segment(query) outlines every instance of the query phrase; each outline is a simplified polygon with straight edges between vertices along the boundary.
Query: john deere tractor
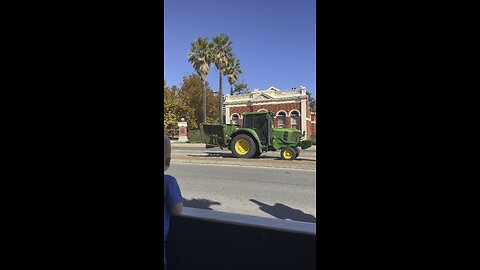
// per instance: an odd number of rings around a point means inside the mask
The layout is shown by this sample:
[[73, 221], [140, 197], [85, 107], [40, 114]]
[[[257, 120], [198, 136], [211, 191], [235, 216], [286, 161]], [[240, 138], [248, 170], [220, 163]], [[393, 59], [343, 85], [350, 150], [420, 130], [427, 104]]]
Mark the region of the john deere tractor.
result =
[[237, 125], [233, 124], [222, 125], [218, 124], [202, 124], [201, 129], [202, 139], [207, 148], [217, 147], [224, 148], [228, 148], [236, 158], [255, 158], [268, 151], [280, 151], [281, 158], [285, 160], [295, 160], [300, 154], [300, 149], [306, 149], [312, 146], [312, 142], [308, 140], [303, 140], [306, 135], [299, 130], [288, 128], [274, 128], [273, 121], [273, 113], [264, 111], [260, 112], [248, 112], [243, 114], [243, 124], [241, 127]]

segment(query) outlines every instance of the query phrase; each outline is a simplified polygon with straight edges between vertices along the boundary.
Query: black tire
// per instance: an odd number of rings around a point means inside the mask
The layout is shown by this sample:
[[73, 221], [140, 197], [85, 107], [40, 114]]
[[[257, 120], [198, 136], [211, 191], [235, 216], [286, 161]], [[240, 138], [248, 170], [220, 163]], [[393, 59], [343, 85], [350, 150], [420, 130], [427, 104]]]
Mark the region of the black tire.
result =
[[[240, 158], [249, 158], [254, 157], [255, 153], [257, 152], [257, 148], [255, 143], [251, 137], [247, 135], [243, 134], [238, 134], [240, 135], [235, 136], [231, 143], [230, 147], [232, 152], [235, 157]], [[236, 147], [237, 143], [239, 143], [238, 148]], [[245, 149], [245, 152], [240, 151]], [[247, 148], [247, 144], [248, 142], [248, 146]]]
[[285, 160], [295, 160], [296, 158], [296, 150], [294, 148], [290, 147], [284, 147], [283, 149], [282, 147], [280, 154], [282, 159]]
[[253, 158], [257, 158], [261, 155], [260, 151], [258, 151], [254, 154]]
[[297, 159], [300, 154], [300, 148], [298, 147], [295, 148], [296, 154], [295, 160], [296, 159], [296, 157]]

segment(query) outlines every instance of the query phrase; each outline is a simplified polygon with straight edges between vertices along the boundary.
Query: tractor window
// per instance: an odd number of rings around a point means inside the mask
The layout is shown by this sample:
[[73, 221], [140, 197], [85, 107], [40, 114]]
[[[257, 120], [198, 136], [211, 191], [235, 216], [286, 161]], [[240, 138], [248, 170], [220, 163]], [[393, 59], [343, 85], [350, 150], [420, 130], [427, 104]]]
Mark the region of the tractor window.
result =
[[293, 112], [291, 112], [291, 127], [296, 129], [300, 129], [299, 118], [299, 113], [295, 111]]
[[285, 126], [286, 120], [286, 116], [285, 112], [279, 112], [277, 116], [277, 124], [278, 128], [284, 128]]
[[267, 127], [268, 127], [268, 123], [266, 115], [255, 115], [254, 120], [254, 127], [258, 129], [263, 129]]
[[269, 124], [268, 117], [271, 117], [267, 114], [262, 114], [258, 115], [245, 115], [243, 119], [243, 128], [250, 128], [255, 130], [259, 137], [262, 142], [267, 142], [269, 135], [268, 131], [269, 129]]
[[251, 115], [244, 115], [243, 120], [243, 128], [253, 128], [253, 116]]
[[268, 115], [264, 114], [262, 115], [254, 115], [253, 118], [253, 127], [257, 133], [262, 143], [266, 143], [268, 139]]

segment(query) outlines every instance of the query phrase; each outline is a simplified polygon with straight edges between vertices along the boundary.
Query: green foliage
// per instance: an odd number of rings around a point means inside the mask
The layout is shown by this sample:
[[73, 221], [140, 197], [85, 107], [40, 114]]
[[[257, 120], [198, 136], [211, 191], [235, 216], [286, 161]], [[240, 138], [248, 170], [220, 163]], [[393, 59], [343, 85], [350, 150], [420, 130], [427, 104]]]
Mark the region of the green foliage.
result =
[[200, 130], [189, 130], [187, 133], [187, 137], [189, 142], [192, 143], [201, 143], [201, 134]]
[[[222, 81], [225, 74], [228, 59], [233, 57], [232, 46], [231, 48], [232, 43], [227, 35], [221, 34], [215, 36], [212, 41], [214, 49], [214, 61], [215, 65], [219, 72], [219, 96], [223, 96], [223, 85]], [[220, 123], [224, 124], [223, 123], [223, 110], [220, 109], [223, 103], [222, 99], [219, 99], [219, 115]]]
[[[173, 86], [170, 88], [164, 84], [164, 129], [176, 129], [178, 120], [183, 117], [187, 122], [188, 128], [197, 129], [199, 128], [202, 121], [202, 104], [200, 98], [202, 94], [203, 84], [199, 76], [194, 74], [183, 77], [183, 82], [180, 88]], [[218, 97], [215, 97], [207, 82], [206, 84], [207, 108], [207, 122], [211, 123], [218, 120], [219, 112], [219, 101]]]
[[248, 85], [244, 83], [236, 83], [238, 84], [234, 84], [234, 88], [233, 93], [236, 94], [242, 94], [249, 93], [250, 91]]
[[316, 112], [316, 100], [313, 101], [309, 103], [309, 107], [310, 111], [315, 112]]
[[[212, 43], [206, 38], [199, 38], [192, 42], [190, 50], [187, 55], [188, 60], [197, 73], [198, 76], [193, 75], [185, 76], [182, 85], [180, 89], [168, 88], [164, 80], [164, 99], [165, 113], [164, 128], [170, 128], [175, 125], [180, 117], [184, 117], [191, 128], [198, 128], [201, 122], [207, 122], [211, 123], [220, 119], [220, 105], [222, 102], [222, 76], [226, 75], [231, 86], [231, 94], [233, 94], [233, 85], [238, 79], [238, 75], [242, 73], [239, 60], [235, 59], [234, 54], [231, 47], [232, 43], [227, 35], [219, 34], [213, 38]], [[219, 71], [220, 89], [219, 94], [216, 98], [205, 80], [209, 73], [211, 64], [214, 64]], [[236, 91], [241, 92], [248, 91], [248, 88], [241, 87]]]
[[311, 102], [315, 101], [315, 99], [309, 91], [306, 91], [306, 94], [308, 97], [309, 102]]
[[213, 38], [212, 42], [214, 50], [214, 62], [216, 67], [220, 72], [225, 73], [225, 69], [227, 65], [228, 59], [233, 57], [232, 46], [231, 48], [232, 43], [227, 35], [221, 34], [219, 34]]
[[214, 62], [215, 56], [215, 49], [213, 43], [209, 42], [207, 38], [199, 38], [191, 44], [191, 49], [188, 54], [188, 60], [196, 71], [201, 80], [204, 84], [202, 90], [202, 94], [200, 99], [202, 100], [202, 117], [203, 121], [208, 121], [207, 116], [207, 101], [206, 84], [206, 78], [208, 74], [210, 69], [210, 65]]
[[[202, 105], [199, 98], [201, 96], [203, 85], [201, 80], [199, 76], [192, 74], [183, 78], [183, 83], [180, 89], [179, 94], [179, 98], [183, 100], [187, 106], [182, 111], [184, 114], [187, 121], [188, 126], [193, 129], [199, 128], [202, 121]], [[213, 93], [207, 82], [206, 84], [207, 112], [207, 117], [206, 122], [212, 123], [218, 119], [219, 111], [218, 99]]]
[[208, 74], [210, 69], [210, 65], [214, 62], [215, 54], [213, 43], [209, 42], [207, 38], [199, 38], [191, 43], [191, 48], [188, 54], [188, 60], [192, 65], [194, 69], [195, 69], [202, 80], [205, 80]]
[[164, 84], [164, 129], [173, 129], [177, 127], [178, 115], [178, 109], [179, 111], [181, 105], [179, 104], [182, 103], [178, 99], [176, 94], [178, 90], [175, 86], [171, 88], [167, 87], [165, 81]]
[[238, 59], [234, 58], [230, 58], [227, 63], [227, 65], [225, 73], [227, 75], [229, 83], [230, 83], [231, 87], [231, 93], [229, 94], [233, 95], [233, 87], [234, 83], [238, 80], [238, 75], [242, 73], [242, 71], [240, 68], [240, 62]]

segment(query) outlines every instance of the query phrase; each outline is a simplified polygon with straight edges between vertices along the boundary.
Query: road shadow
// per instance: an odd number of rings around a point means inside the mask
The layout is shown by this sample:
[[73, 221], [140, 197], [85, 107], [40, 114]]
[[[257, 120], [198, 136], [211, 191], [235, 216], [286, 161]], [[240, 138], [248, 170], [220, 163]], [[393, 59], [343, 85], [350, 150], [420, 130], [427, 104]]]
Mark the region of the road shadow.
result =
[[230, 158], [235, 158], [232, 153], [227, 153], [209, 152], [205, 152], [207, 153], [197, 154], [190, 154], [186, 156], [193, 157], [213, 157]]
[[[311, 161], [316, 162], [316, 159], [303, 158], [299, 157], [294, 160], [288, 160], [288, 162], [303, 161]], [[271, 158], [275, 160], [284, 160], [280, 157], [268, 157]]]
[[[289, 161], [289, 162], [294, 161], [292, 162], [299, 161], [311, 161], [316, 162], [316, 159], [312, 159], [300, 157], [299, 157], [294, 160]], [[280, 158], [275, 158], [275, 160], [283, 160], [283, 159], [279, 157]]]
[[[226, 153], [210, 152], [206, 152], [203, 154], [190, 154], [186, 156], [193, 157], [213, 157], [231, 159], [236, 159], [236, 157], [231, 153]], [[250, 159], [254, 159], [256, 158], [252, 158]]]
[[307, 222], [312, 223], [316, 223], [316, 218], [312, 215], [306, 214], [300, 210], [291, 208], [283, 204], [277, 203], [272, 206], [250, 198], [250, 201], [258, 205], [260, 210], [271, 215], [276, 218], [284, 220], [289, 219], [295, 221]]
[[221, 205], [221, 203], [219, 202], [211, 201], [207, 199], [192, 199], [190, 200], [183, 198], [183, 205], [186, 207], [201, 209], [208, 210], [214, 210], [209, 206], [216, 205]]
[[211, 157], [215, 157], [230, 158], [235, 158], [231, 152], [226, 153], [212, 152], [204, 152], [208, 155], [207, 156]]

